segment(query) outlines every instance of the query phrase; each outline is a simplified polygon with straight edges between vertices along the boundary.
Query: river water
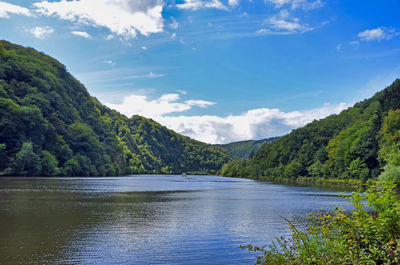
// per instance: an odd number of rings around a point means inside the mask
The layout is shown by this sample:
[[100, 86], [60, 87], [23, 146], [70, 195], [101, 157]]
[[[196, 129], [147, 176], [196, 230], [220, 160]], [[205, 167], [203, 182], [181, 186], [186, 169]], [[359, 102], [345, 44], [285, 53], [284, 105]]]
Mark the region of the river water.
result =
[[299, 228], [305, 228], [307, 213], [321, 209], [329, 210], [337, 206], [350, 207], [350, 203], [338, 195], [345, 190], [322, 187], [291, 186], [251, 180], [210, 176], [186, 176], [138, 175], [140, 176], [100, 178], [0, 178], [0, 264], [252, 264], [256, 261], [255, 254], [239, 248], [240, 245], [254, 244], [262, 247], [276, 237], [290, 235], [287, 223], [280, 216], [287, 218]]

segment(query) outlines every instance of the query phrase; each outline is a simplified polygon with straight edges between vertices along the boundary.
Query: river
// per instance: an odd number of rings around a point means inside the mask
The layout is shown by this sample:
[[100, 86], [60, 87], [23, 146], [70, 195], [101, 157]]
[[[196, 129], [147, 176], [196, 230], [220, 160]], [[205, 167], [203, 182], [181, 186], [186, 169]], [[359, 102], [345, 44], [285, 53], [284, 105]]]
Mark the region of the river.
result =
[[261, 247], [278, 236], [290, 235], [287, 222], [280, 217], [285, 216], [301, 229], [305, 227], [307, 213], [321, 209], [329, 210], [337, 206], [350, 207], [350, 203], [338, 195], [345, 189], [339, 189], [311, 186], [290, 186], [244, 179], [228, 178], [213, 176], [186, 176], [139, 175], [126, 177], [90, 178], [0, 178], [0, 264], [255, 264], [255, 254], [239, 248], [240, 245], [254, 244]]

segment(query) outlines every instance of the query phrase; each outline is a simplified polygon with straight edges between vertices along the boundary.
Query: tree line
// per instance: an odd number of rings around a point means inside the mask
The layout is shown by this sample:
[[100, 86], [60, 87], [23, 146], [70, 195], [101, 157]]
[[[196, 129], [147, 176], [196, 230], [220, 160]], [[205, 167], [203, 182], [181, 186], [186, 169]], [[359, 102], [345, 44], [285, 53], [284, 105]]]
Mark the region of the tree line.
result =
[[176, 133], [150, 119], [138, 116], [129, 118], [103, 105], [95, 98], [89, 95], [85, 87], [69, 73], [63, 65], [53, 58], [30, 48], [25, 48], [6, 41], [0, 41], [0, 174], [20, 176], [53, 176], [57, 175], [74, 176], [92, 176], [137, 174], [148, 173], [179, 174], [183, 172], [204, 173], [216, 173], [231, 157], [223, 148], [202, 143]]
[[[380, 175], [384, 167], [389, 164], [396, 165], [400, 162], [400, 80], [396, 80], [393, 84], [369, 99], [363, 101], [337, 115], [332, 115], [322, 120], [314, 121], [302, 128], [297, 129], [285, 136], [278, 138], [274, 142], [264, 144], [256, 154], [250, 159], [240, 159], [229, 162], [222, 167], [221, 174], [225, 176], [236, 177], [244, 177], [258, 179], [286, 180], [291, 181], [315, 181], [321, 179], [328, 179], [340, 181], [347, 183], [352, 180], [356, 180], [356, 183], [363, 183]], [[392, 171], [398, 170], [395, 176], [400, 177], [400, 170], [392, 167]]]

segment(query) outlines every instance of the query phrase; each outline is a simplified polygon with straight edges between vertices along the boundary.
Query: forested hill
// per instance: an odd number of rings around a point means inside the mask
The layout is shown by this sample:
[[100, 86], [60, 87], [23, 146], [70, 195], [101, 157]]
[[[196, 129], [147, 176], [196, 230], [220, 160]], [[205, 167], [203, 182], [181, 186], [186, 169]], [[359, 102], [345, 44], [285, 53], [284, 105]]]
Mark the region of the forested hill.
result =
[[235, 158], [248, 158], [254, 155], [261, 147], [264, 143], [268, 142], [272, 142], [278, 138], [279, 137], [274, 137], [272, 138], [265, 139], [259, 140], [251, 140], [234, 142], [226, 144], [222, 144], [221, 146], [228, 150], [229, 153]]
[[232, 176], [249, 177], [258, 179], [295, 180], [301, 177], [306, 180], [325, 178], [346, 180], [351, 178], [363, 181], [378, 176], [385, 165], [394, 165], [394, 169], [400, 177], [400, 96], [400, 80], [396, 80], [393, 84], [369, 99], [361, 102], [337, 115], [333, 115], [318, 121], [314, 121], [302, 128], [294, 130], [289, 134], [270, 143], [264, 144], [251, 160], [240, 159], [224, 165], [221, 173], [225, 176]]
[[178, 134], [149, 119], [139, 116], [127, 117], [102, 105], [98, 100], [90, 96], [84, 86], [66, 71], [65, 66], [45, 54], [0, 40], [0, 175], [36, 176], [40, 175], [47, 176], [59, 175], [82, 176], [119, 175], [141, 173], [174, 173], [191, 172], [214, 173], [229, 160], [229, 153], [221, 147], [208, 145]]

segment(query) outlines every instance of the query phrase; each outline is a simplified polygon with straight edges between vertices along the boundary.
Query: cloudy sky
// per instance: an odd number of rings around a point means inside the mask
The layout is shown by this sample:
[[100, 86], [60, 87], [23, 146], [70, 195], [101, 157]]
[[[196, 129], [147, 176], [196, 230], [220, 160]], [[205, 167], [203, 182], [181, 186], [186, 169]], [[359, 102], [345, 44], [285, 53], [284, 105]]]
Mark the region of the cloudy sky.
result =
[[67, 0], [42, 1], [38, 0], [0, 0], [0, 38], [42, 51], [58, 59], [102, 102], [128, 116], [136, 114], [151, 118], [176, 131], [207, 143], [223, 143], [240, 140], [259, 139], [282, 135], [311, 121], [340, 111], [384, 88], [400, 75], [400, 0], [375, 1], [332, 0]]

